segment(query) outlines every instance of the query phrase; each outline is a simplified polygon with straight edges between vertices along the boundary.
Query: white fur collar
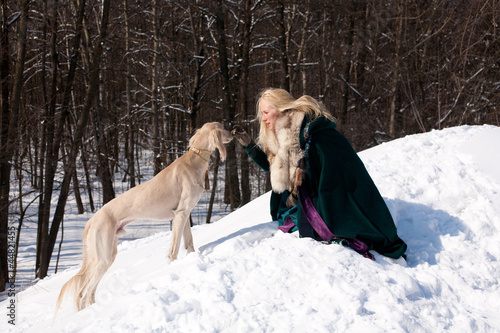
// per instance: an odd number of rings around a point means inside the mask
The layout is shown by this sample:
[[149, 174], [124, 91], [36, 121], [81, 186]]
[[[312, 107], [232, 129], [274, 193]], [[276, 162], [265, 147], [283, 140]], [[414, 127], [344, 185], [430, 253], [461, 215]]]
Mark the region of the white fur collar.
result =
[[300, 148], [300, 140], [299, 136], [302, 122], [304, 118], [304, 113], [296, 111], [288, 111], [276, 120], [275, 131], [268, 134], [260, 133], [259, 141], [267, 155], [270, 165], [270, 175], [272, 188], [274, 192], [281, 193], [287, 190], [292, 191], [294, 183], [296, 169], [300, 160], [304, 156], [304, 152]]

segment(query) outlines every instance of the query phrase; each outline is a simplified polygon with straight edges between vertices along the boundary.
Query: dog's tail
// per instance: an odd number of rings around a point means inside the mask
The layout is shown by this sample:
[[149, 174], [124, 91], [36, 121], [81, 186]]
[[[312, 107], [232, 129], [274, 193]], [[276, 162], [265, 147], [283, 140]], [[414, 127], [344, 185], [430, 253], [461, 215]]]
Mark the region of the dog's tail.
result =
[[57, 300], [55, 314], [56, 315], [61, 305], [68, 294], [72, 296], [76, 304], [77, 310], [79, 307], [79, 299], [78, 295], [81, 291], [83, 282], [85, 278], [81, 271], [80, 271], [63, 285], [61, 291]]
[[[63, 302], [66, 296], [71, 296], [76, 306], [77, 311], [81, 311], [81, 294], [83, 289], [88, 281], [88, 260], [87, 246], [85, 241], [83, 241], [83, 260], [82, 265], [78, 273], [65, 283], [62, 287], [56, 303], [56, 307], [54, 317], [55, 318], [59, 309]], [[85, 239], [87, 237], [88, 229], [87, 225], [86, 225], [83, 238]]]

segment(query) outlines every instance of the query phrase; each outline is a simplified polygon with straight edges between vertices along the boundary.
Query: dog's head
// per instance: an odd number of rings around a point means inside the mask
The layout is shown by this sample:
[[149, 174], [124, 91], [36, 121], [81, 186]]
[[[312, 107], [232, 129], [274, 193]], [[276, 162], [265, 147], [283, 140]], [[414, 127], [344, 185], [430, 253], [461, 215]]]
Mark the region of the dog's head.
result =
[[222, 124], [218, 122], [211, 122], [205, 124], [199, 129], [198, 129], [189, 142], [190, 146], [193, 146], [199, 149], [205, 149], [213, 151], [217, 148], [220, 153], [222, 162], [226, 159], [226, 147], [223, 145], [230, 142], [233, 138], [230, 132], [224, 129]]

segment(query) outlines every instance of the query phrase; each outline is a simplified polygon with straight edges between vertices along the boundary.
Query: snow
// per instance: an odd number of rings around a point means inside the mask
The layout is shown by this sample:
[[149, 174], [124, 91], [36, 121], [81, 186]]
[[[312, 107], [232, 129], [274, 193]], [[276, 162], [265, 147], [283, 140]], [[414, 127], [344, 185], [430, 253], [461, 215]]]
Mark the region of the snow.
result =
[[[69, 302], [65, 303], [54, 320], [54, 306], [61, 287], [80, 267], [75, 255], [80, 239], [72, 239], [84, 225], [88, 216], [74, 217], [68, 221], [66, 240], [70, 246], [64, 246], [61, 265], [67, 268], [40, 281], [16, 295], [16, 326], [9, 325], [4, 314], [0, 324], [0, 332], [348, 332], [500, 332], [500, 326], [500, 230], [500, 153], [500, 127], [487, 125], [456, 127], [410, 136], [383, 144], [359, 153], [392, 212], [400, 237], [408, 243], [408, 261], [388, 259], [375, 253], [376, 261], [371, 261], [340, 245], [327, 245], [290, 234], [282, 234], [269, 216], [269, 192], [214, 223], [192, 227], [196, 253], [181, 252], [178, 260], [169, 264], [167, 254], [172, 235], [170, 231], [158, 232], [138, 240], [121, 242], [116, 260], [105, 275], [97, 290], [95, 304], [77, 313]], [[0, 307], [5, 310], [11, 301], [3, 295]]]

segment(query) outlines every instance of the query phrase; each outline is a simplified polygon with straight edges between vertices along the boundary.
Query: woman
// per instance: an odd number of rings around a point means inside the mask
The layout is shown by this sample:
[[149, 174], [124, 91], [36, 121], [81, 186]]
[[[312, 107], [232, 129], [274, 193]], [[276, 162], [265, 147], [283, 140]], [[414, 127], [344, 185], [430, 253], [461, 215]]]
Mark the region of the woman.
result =
[[337, 131], [334, 119], [321, 103], [309, 96], [303, 96], [296, 99], [283, 89], [265, 89], [260, 95], [257, 104], [257, 117], [260, 123], [259, 138], [255, 144], [243, 129], [236, 127], [233, 131], [233, 136], [241, 143], [248, 154], [264, 171], [269, 172], [272, 187], [271, 204], [271, 214], [274, 220], [279, 221], [280, 229], [286, 232], [299, 231], [300, 237], [309, 237], [328, 242], [334, 241], [349, 245], [358, 252], [368, 257], [374, 258], [368, 251], [372, 249], [387, 257], [395, 258], [404, 257], [407, 246], [398, 236], [393, 219], [383, 199], [363, 164], [347, 139]]

